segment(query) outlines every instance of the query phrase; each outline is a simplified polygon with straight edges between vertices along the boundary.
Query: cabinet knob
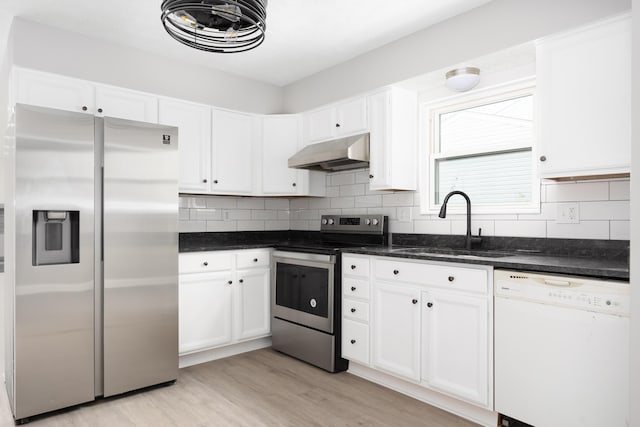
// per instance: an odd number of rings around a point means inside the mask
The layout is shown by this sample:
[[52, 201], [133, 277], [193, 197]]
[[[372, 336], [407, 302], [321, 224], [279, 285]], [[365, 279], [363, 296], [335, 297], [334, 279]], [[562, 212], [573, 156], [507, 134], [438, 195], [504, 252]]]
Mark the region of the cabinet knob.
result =
[[540, 156], [539, 160], [542, 162], [546, 161], [547, 159], [545, 155], [541, 155], [543, 156]]
[[356, 310], [355, 308], [351, 308], [350, 310], [353, 314], [354, 312], [355, 314]]
[[233, 283], [232, 280], [229, 280], [228, 283], [230, 285]]
[[291, 186], [296, 187], [297, 184], [295, 182], [291, 184], [293, 185]]
[[239, 283], [244, 283], [244, 280], [243, 279], [239, 279]]
[[207, 179], [203, 179], [202, 181], [203, 183], [207, 183], [209, 181]]
[[356, 289], [355, 285], [354, 287], [353, 285], [350, 289], [352, 290], [350, 291], [355, 291]]
[[395, 275], [398, 275], [399, 274], [399, 270], [395, 269], [397, 270], [393, 270], [393, 274]]
[[103, 109], [102, 108], [98, 108], [97, 112], [100, 113], [104, 112], [103, 111]]
[[418, 300], [416, 299], [412, 299], [412, 302], [414, 305], [418, 303]]
[[338, 124], [337, 122], [335, 125], [336, 128], [339, 128], [340, 126], [339, 122]]
[[203, 264], [204, 266], [208, 266], [208, 262], [206, 261], [204, 261]]
[[374, 175], [370, 174], [369, 177], [371, 179], [375, 178], [374, 177]]
[[434, 305], [433, 304], [432, 302], [428, 302], [427, 305], [428, 308], [430, 308]]
[[87, 106], [82, 106], [82, 111], [87, 111], [88, 110]]
[[356, 268], [356, 265], [351, 265], [351, 267], [350, 267], [352, 270]]
[[355, 339], [351, 339], [350, 342], [351, 344], [355, 344], [356, 342], [356, 340]]
[[213, 181], [214, 184], [217, 184], [218, 182], [217, 178], [216, 180]]
[[253, 261], [254, 262], [258, 262], [258, 258], [254, 258]]
[[453, 276], [448, 276], [448, 280], [449, 282], [453, 282], [455, 279], [455, 277]]

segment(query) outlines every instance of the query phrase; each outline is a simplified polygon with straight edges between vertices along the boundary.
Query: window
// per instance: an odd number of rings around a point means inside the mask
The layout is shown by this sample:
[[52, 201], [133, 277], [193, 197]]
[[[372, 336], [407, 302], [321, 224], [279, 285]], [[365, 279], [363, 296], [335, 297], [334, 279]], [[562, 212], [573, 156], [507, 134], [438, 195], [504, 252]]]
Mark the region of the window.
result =
[[[479, 92], [470, 96], [463, 96], [452, 98], [445, 102], [424, 106], [422, 111], [429, 124], [427, 128], [428, 152], [427, 173], [423, 175], [428, 192], [422, 192], [422, 213], [437, 213], [444, 198], [450, 191], [459, 190], [469, 194], [475, 213], [539, 212], [539, 184], [534, 157], [534, 85], [530, 82], [496, 90]], [[454, 197], [449, 202], [452, 212], [464, 208], [464, 198]]]

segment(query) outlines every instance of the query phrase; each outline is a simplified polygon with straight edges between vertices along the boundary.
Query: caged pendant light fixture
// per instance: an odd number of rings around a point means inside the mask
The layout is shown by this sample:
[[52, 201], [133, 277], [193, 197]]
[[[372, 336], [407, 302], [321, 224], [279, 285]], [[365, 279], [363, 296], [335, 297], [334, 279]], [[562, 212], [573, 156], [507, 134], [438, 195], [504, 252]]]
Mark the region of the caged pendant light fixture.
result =
[[266, 14], [267, 0], [163, 0], [161, 7], [162, 11], [161, 18], [164, 27], [171, 37], [184, 44], [193, 48], [209, 52], [226, 53], [233, 53], [247, 51], [257, 47], [264, 41], [266, 28]]

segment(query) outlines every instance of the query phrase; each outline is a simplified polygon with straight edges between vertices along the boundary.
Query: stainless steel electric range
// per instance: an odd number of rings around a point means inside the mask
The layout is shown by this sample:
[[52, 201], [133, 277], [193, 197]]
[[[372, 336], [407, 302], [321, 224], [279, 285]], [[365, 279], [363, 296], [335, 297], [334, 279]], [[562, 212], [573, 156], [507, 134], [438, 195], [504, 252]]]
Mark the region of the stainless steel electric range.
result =
[[312, 364], [330, 372], [346, 371], [349, 362], [341, 357], [341, 251], [348, 247], [379, 246], [387, 245], [388, 235], [387, 217], [380, 215], [323, 215], [321, 219], [321, 229], [319, 238], [296, 241], [291, 241], [284, 245], [277, 246], [272, 258], [271, 296], [272, 328], [272, 345], [274, 349]]

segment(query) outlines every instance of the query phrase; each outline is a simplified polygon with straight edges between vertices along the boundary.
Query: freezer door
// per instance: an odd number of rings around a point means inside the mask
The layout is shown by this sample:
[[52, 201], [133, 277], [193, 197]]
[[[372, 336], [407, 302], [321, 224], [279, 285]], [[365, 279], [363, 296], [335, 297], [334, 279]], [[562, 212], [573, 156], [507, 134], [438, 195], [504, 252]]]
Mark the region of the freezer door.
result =
[[110, 118], [104, 118], [103, 249], [104, 293], [103, 297], [104, 345], [104, 397], [109, 396], [177, 379], [178, 368], [178, 173], [177, 128]]
[[16, 109], [15, 195], [15, 233], [16, 238], [15, 267], [15, 294], [13, 328], [9, 328], [8, 346], [15, 345], [7, 376], [7, 385], [15, 388], [9, 394], [15, 419], [19, 419], [92, 400], [94, 396], [94, 133], [94, 116], [17, 104]]

